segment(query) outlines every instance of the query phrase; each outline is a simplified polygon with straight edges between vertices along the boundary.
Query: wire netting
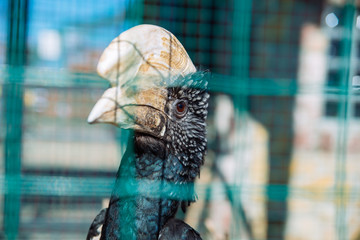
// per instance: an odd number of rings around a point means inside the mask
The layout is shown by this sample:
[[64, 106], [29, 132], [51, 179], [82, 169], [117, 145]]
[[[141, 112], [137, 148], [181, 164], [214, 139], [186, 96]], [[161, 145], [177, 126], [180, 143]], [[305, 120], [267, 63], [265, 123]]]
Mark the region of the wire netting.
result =
[[211, 95], [207, 125], [208, 150], [200, 178], [196, 180], [196, 189], [199, 199], [184, 214], [179, 210], [177, 216], [199, 231], [204, 239], [360, 239], [360, 187], [359, 183], [360, 135], [360, 19], [358, 2], [342, 0], [265, 0], [239, 1], [198, 0], [186, 1], [150, 0], [111, 0], [107, 1], [81, 0], [5, 0], [0, 3], [0, 239], [85, 239], [89, 226], [98, 212], [107, 205], [121, 158], [127, 146], [128, 132], [106, 124], [90, 125], [85, 121], [95, 103], [108, 87], [108, 82], [96, 75], [96, 66], [102, 52], [113, 39], [125, 30], [142, 23], [159, 25], [173, 33], [180, 40], [197, 68], [211, 71], [209, 86]]

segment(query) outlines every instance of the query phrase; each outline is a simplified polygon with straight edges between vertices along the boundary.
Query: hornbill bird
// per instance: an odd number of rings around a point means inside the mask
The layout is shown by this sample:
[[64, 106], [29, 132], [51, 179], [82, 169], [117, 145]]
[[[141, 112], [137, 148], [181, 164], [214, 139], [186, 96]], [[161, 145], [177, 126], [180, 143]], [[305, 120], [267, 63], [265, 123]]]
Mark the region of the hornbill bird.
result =
[[[109, 80], [112, 87], [105, 92], [95, 105], [88, 118], [88, 123], [110, 123], [124, 129], [133, 130], [116, 176], [116, 182], [107, 208], [101, 211], [90, 226], [87, 239], [91, 239], [100, 234], [102, 239], [201, 239], [199, 233], [179, 219], [175, 219], [175, 214], [180, 206], [184, 212], [188, 205], [196, 200], [194, 189], [194, 180], [199, 174], [206, 150], [206, 121], [209, 95], [207, 89], [208, 71], [197, 71], [184, 48], [174, 35], [161, 27], [150, 25], [139, 25], [122, 33], [110, 43], [100, 58], [97, 70], [99, 75]], [[97, 229], [102, 225], [101, 233]]]

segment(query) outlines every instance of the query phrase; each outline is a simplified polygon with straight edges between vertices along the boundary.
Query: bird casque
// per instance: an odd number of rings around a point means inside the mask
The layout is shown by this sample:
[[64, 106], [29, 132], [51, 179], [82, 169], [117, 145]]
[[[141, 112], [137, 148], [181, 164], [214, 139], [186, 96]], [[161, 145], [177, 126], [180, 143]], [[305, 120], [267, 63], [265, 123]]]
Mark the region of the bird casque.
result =
[[[125, 129], [132, 129], [127, 148], [121, 161], [108, 208], [102, 210], [94, 220], [90, 227], [87, 239], [91, 239], [100, 234], [102, 239], [201, 239], [199, 233], [182, 221], [174, 218], [179, 206], [184, 211], [189, 204], [197, 199], [194, 190], [194, 180], [199, 175], [206, 148], [206, 121], [209, 95], [206, 90], [208, 73], [196, 69], [184, 48], [174, 35], [160, 27], [152, 25], [139, 25], [124, 32], [114, 39], [104, 51], [99, 61], [97, 69], [99, 75], [110, 81], [111, 86], [96, 103], [88, 118], [88, 123], [109, 123]], [[101, 233], [97, 229], [102, 225]]]

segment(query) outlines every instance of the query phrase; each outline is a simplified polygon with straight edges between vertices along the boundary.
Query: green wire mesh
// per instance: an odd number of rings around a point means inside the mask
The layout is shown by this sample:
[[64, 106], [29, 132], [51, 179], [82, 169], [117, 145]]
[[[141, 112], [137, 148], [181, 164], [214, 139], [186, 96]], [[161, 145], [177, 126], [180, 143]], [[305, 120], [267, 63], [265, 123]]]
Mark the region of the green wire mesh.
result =
[[[109, 42], [121, 32], [140, 23], [156, 24], [170, 30], [182, 43], [197, 67], [213, 72], [209, 85], [211, 96], [208, 123], [208, 151], [205, 165], [196, 184], [199, 200], [183, 215], [179, 210], [178, 217], [184, 219], [200, 232], [204, 239], [360, 239], [359, 176], [360, 141], [359, 44], [360, 19], [355, 1], [268, 0], [238, 1], [199, 0], [193, 1], [138, 0], [84, 1], [7, 0], [0, 2], [0, 239], [84, 239], [91, 222], [110, 196], [121, 157], [126, 148], [128, 132], [105, 125], [90, 126], [86, 122], [87, 114], [109, 84], [95, 74], [98, 58]], [[144, 183], [144, 191], [154, 190], [159, 183]], [[177, 190], [182, 191], [180, 186], [166, 186]]]

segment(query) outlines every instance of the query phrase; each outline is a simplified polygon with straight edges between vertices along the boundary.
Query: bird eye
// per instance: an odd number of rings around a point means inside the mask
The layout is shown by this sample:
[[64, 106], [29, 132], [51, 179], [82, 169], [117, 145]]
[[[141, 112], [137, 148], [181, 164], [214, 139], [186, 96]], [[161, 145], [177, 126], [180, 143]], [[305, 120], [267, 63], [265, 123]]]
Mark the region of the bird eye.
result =
[[187, 112], [187, 105], [186, 101], [180, 100], [176, 102], [175, 103], [175, 113], [177, 117], [181, 117], [185, 116], [185, 115]]

